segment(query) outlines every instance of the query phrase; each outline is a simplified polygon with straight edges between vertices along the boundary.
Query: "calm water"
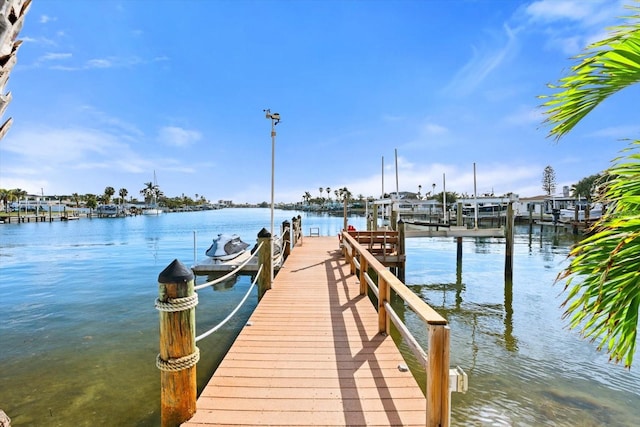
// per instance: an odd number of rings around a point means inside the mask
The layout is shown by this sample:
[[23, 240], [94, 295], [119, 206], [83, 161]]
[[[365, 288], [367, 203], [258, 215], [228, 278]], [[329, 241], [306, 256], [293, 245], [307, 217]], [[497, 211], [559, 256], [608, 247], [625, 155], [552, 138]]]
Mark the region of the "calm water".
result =
[[[158, 274], [176, 258], [189, 266], [194, 260], [194, 230], [197, 237], [198, 259], [218, 232], [235, 232], [252, 244], [261, 227], [269, 228], [269, 209], [228, 209], [224, 210], [117, 219], [99, 219], [49, 223], [0, 225], [0, 294], [4, 305], [0, 330], [0, 406], [12, 419], [12, 426], [155, 425], [159, 423], [159, 373], [154, 363], [158, 348], [158, 313], [154, 308]], [[465, 240], [462, 269], [456, 269], [456, 244], [450, 239], [408, 239], [407, 283], [452, 322], [452, 363], [462, 366], [469, 375], [470, 391], [465, 395], [453, 394], [453, 425], [597, 425], [632, 426], [640, 419], [640, 375], [608, 363], [606, 355], [596, 353], [592, 344], [578, 339], [575, 333], [567, 331], [561, 318], [559, 286], [553, 286], [554, 277], [564, 264], [570, 241], [559, 240], [551, 234], [529, 236], [526, 228], [519, 230], [515, 247], [513, 285], [506, 286], [503, 278], [504, 244], [500, 239]], [[226, 327], [198, 344], [204, 356], [198, 365], [198, 381], [202, 387], [256, 305], [255, 292], [246, 305]], [[197, 314], [198, 334], [219, 322], [239, 302], [251, 283], [244, 275], [231, 288], [201, 292]], [[342, 226], [342, 218], [301, 214], [305, 234], [310, 226], [320, 227], [322, 235], [336, 235]], [[421, 342], [426, 343], [423, 326], [407, 311], [405, 320]], [[276, 227], [299, 212], [276, 211]], [[363, 230], [364, 218], [351, 218], [350, 223]]]

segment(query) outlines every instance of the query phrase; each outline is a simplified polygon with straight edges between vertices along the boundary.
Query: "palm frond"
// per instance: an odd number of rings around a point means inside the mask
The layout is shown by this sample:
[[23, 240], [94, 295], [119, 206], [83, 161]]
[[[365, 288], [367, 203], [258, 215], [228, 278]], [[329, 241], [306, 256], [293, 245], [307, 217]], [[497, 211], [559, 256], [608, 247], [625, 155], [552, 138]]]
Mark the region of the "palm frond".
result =
[[561, 78], [558, 85], [548, 84], [549, 88], [557, 91], [553, 94], [539, 96], [546, 101], [542, 105], [547, 116], [544, 122], [553, 126], [548, 134], [557, 140], [569, 132], [589, 113], [598, 105], [613, 94], [635, 83], [640, 82], [640, 7], [630, 7], [636, 14], [627, 18], [629, 23], [615, 27], [611, 31], [611, 37], [590, 45], [584, 53], [575, 57], [579, 63], [572, 67], [569, 75]]
[[[577, 244], [569, 254], [572, 258], [568, 267], [558, 275], [558, 282], [566, 279], [565, 288], [567, 295], [563, 304], [570, 328], [578, 328], [583, 336], [599, 342], [598, 347], [607, 351], [614, 362], [623, 362], [627, 367], [631, 366], [636, 345], [640, 302], [640, 165], [636, 151], [627, 151], [625, 155], [606, 172], [606, 189], [602, 196], [609, 204], [610, 209], [596, 225], [597, 232]], [[634, 141], [629, 148], [640, 151], [640, 141]]]

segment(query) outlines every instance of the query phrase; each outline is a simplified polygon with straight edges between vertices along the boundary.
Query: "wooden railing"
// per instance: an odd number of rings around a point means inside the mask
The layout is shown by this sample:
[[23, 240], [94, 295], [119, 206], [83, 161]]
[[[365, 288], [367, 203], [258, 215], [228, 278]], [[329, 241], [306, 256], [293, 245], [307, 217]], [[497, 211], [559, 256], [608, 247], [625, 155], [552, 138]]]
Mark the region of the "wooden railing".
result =
[[398, 251], [398, 232], [396, 231], [374, 230], [376, 231], [348, 231], [349, 235], [355, 238], [358, 243], [374, 255], [379, 255], [384, 256], [396, 254]]
[[[376, 258], [375, 254], [380, 251], [380, 245], [385, 252], [388, 247], [399, 244], [397, 232], [384, 231], [366, 232], [349, 231], [342, 234], [342, 240], [345, 256], [350, 264], [352, 274], [359, 273], [360, 295], [367, 295], [368, 286], [378, 299], [378, 324], [379, 332], [389, 334], [391, 321], [393, 323], [419, 362], [426, 368], [426, 427], [445, 427], [449, 425], [450, 411], [450, 372], [449, 367], [450, 331], [447, 320], [416, 295], [401, 281], [395, 276]], [[392, 290], [401, 298], [411, 310], [425, 322], [428, 335], [428, 347], [426, 353], [390, 305]], [[376, 275], [369, 275], [370, 270]]]

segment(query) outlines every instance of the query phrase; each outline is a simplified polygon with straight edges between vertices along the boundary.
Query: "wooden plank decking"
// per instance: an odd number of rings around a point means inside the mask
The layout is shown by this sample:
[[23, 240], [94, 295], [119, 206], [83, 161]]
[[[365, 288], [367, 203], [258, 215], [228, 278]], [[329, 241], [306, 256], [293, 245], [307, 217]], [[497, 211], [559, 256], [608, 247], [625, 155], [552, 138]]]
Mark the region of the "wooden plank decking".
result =
[[296, 246], [277, 276], [272, 289], [267, 292], [197, 401], [197, 413], [184, 426], [240, 425], [317, 426], [351, 426], [426, 425], [426, 399], [410, 372], [402, 372], [397, 367], [404, 362], [391, 338], [378, 333], [377, 312], [367, 297], [360, 296], [357, 277], [349, 274], [349, 266], [340, 254], [337, 237], [306, 237], [302, 245]]

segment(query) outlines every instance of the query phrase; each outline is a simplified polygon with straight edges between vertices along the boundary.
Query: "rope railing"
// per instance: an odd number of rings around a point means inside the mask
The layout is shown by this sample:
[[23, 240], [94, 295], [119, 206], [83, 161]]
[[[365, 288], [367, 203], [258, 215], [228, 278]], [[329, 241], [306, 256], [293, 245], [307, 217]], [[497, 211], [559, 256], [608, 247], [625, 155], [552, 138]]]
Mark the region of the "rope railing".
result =
[[251, 292], [255, 286], [260, 275], [262, 271], [262, 265], [260, 265], [257, 273], [251, 285], [241, 301], [231, 313], [217, 325], [206, 332], [195, 337], [195, 341], [197, 342], [200, 340], [205, 338], [218, 330], [232, 318], [242, 306], [245, 302], [249, 296]]
[[273, 264], [278, 266], [282, 265], [284, 259], [285, 249], [284, 245], [289, 243], [289, 241], [284, 239], [290, 229], [287, 227], [283, 229], [282, 234], [274, 238], [274, 247], [277, 243], [281, 250], [277, 253], [272, 254], [272, 260]]
[[[273, 272], [274, 263], [281, 267], [290, 251], [290, 227], [283, 227], [283, 234], [277, 238], [281, 242], [279, 255], [272, 257], [274, 238], [263, 229], [258, 235], [259, 244], [253, 254], [228, 273], [212, 281], [196, 286], [194, 282], [194, 270], [188, 268], [176, 259], [160, 273], [158, 279], [159, 289], [156, 307], [160, 313], [160, 352], [156, 359], [156, 366], [161, 370], [161, 426], [179, 425], [192, 417], [196, 409], [197, 388], [195, 370], [201, 356], [196, 343], [216, 332], [233, 318], [246, 302], [253, 289], [257, 285], [258, 302], [271, 287], [272, 274], [266, 275], [267, 271]], [[219, 324], [199, 335], [195, 334], [196, 324], [195, 313], [198, 302], [198, 295], [197, 291], [224, 281], [241, 272], [251, 260], [256, 261], [257, 271], [251, 285], [237, 306]], [[252, 265], [246, 268], [254, 269]]]
[[263, 244], [261, 241], [257, 248], [251, 256], [236, 268], [228, 273], [214, 280], [195, 286], [194, 289], [195, 291], [206, 288], [206, 287], [215, 285], [224, 281], [236, 274], [243, 268], [255, 257], [257, 257], [260, 250]]

